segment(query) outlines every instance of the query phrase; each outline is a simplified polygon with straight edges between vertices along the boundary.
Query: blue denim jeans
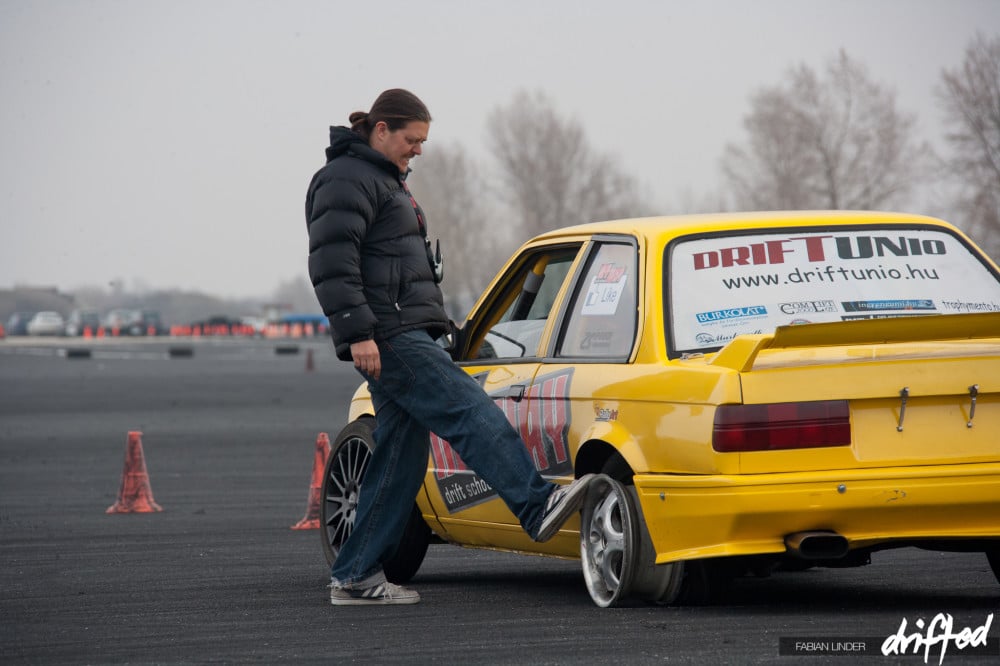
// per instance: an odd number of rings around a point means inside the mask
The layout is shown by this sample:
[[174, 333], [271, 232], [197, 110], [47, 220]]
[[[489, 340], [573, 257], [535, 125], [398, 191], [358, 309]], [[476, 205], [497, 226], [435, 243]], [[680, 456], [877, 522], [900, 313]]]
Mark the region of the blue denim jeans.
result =
[[450, 357], [423, 329], [402, 333], [379, 343], [381, 374], [377, 381], [366, 375], [376, 413], [375, 444], [363, 482], [352, 533], [342, 547], [331, 569], [331, 578], [340, 585], [352, 585], [381, 574], [382, 563], [394, 554], [427, 469], [431, 431], [449, 442], [465, 463], [494, 488], [530, 536], [537, 534], [544, 504], [556, 486], [540, 476], [523, 442], [500, 409], [476, 381], [455, 364]]

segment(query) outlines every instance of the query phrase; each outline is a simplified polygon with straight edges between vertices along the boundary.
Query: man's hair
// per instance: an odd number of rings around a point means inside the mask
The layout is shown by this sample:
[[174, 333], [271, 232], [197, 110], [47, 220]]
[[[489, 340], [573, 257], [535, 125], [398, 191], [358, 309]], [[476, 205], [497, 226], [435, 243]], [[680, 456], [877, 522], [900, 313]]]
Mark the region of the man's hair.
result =
[[395, 131], [404, 127], [411, 121], [431, 122], [431, 116], [425, 104], [415, 94], [403, 89], [389, 89], [379, 95], [368, 112], [358, 111], [351, 113], [349, 117], [352, 130], [362, 135], [367, 142], [371, 131], [378, 122], [385, 122], [391, 131]]

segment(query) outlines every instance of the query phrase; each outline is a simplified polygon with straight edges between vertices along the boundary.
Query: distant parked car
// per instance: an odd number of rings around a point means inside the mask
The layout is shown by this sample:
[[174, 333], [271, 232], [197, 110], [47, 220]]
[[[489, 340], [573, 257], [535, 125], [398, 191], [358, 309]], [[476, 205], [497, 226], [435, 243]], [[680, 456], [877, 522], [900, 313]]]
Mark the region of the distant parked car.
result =
[[33, 336], [58, 336], [64, 334], [65, 322], [63, 318], [58, 312], [52, 311], [43, 311], [34, 315], [27, 325], [27, 334]]
[[136, 320], [138, 315], [135, 310], [127, 309], [115, 309], [108, 312], [104, 319], [103, 324], [107, 333], [127, 335], [129, 330], [129, 326]]
[[5, 330], [6, 334], [15, 336], [28, 334], [27, 327], [28, 323], [34, 315], [34, 312], [16, 312], [8, 318]]
[[88, 328], [92, 334], [96, 334], [101, 325], [99, 313], [95, 311], [74, 310], [66, 320], [64, 332], [66, 336], [82, 336]]
[[243, 325], [242, 319], [225, 315], [214, 315], [205, 319], [192, 322], [190, 325], [192, 329], [198, 330], [200, 335], [230, 335], [235, 331], [239, 331]]
[[135, 336], [151, 335], [156, 336], [161, 335], [165, 335], [168, 331], [162, 320], [158, 311], [152, 310], [134, 310], [132, 319], [127, 324], [127, 334]]
[[267, 322], [264, 318], [256, 316], [244, 316], [240, 318], [240, 322], [246, 333], [248, 332], [255, 337], [263, 337], [267, 328]]

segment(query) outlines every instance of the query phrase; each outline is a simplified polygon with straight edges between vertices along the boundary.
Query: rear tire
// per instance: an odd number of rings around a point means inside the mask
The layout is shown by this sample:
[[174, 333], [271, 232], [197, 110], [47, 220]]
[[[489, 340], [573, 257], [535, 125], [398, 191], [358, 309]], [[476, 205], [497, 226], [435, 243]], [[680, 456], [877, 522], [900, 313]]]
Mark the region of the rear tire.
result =
[[[725, 597], [733, 576], [727, 560], [688, 560], [656, 565], [655, 552], [633, 482], [633, 471], [621, 455], [615, 455], [602, 466], [602, 475], [593, 482], [584, 504], [581, 525], [581, 557], [586, 585], [593, 601], [600, 607], [621, 606], [637, 600], [665, 605], [695, 606], [716, 603]], [[995, 574], [1000, 566], [1000, 549], [991, 561]]]
[[638, 563], [639, 536], [636, 512], [630, 495], [620, 483], [602, 474], [592, 481], [583, 507], [580, 534], [582, 568], [588, 592], [595, 604], [601, 607], [615, 607], [628, 600], [632, 592], [632, 582]]
[[581, 559], [586, 586], [594, 603], [601, 607], [621, 606], [636, 600], [658, 603], [671, 603], [679, 596], [684, 578], [685, 562], [655, 564], [655, 554], [636, 494], [635, 489], [605, 475], [601, 475], [593, 481], [584, 505], [581, 523]]
[[[321, 492], [320, 531], [324, 555], [328, 564], [332, 566], [341, 548], [353, 529], [360, 490], [371, 453], [375, 445], [373, 437], [374, 418], [362, 417], [348, 425], [336, 436], [325, 470]], [[426, 554], [431, 532], [415, 503], [396, 552], [382, 566], [389, 582], [400, 584], [409, 581], [418, 571]]]

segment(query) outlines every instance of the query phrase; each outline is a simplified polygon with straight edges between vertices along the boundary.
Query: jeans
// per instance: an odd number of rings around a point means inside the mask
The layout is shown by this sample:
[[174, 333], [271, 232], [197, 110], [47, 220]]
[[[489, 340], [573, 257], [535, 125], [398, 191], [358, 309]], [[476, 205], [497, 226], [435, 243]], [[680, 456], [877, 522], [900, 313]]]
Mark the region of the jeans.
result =
[[335, 583], [347, 586], [381, 575], [382, 563], [394, 554], [427, 471], [431, 431], [448, 441], [466, 464], [493, 487], [532, 538], [537, 532], [545, 503], [556, 485], [541, 478], [520, 436], [481, 386], [452, 361], [447, 352], [434, 342], [425, 330], [415, 330], [378, 342], [382, 369], [378, 381], [365, 374], [376, 413], [375, 445], [364, 477], [352, 532], [340, 550], [330, 572]]

